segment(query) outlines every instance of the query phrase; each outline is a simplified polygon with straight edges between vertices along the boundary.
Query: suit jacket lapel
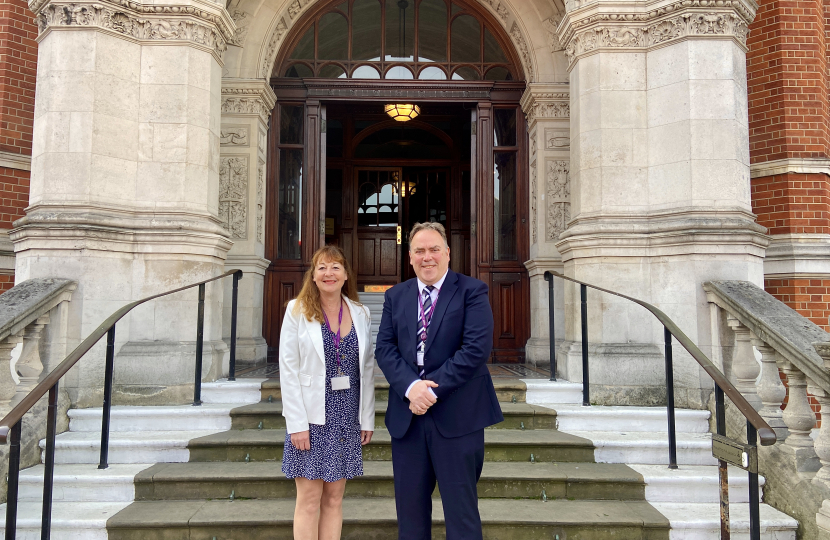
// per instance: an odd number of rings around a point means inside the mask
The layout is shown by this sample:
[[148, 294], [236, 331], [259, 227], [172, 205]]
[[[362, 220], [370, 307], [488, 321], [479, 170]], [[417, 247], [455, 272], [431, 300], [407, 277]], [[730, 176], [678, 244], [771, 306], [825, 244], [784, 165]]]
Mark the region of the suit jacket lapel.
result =
[[416, 278], [410, 281], [410, 290], [405, 294], [403, 307], [405, 316], [404, 318], [408, 326], [408, 333], [411, 339], [406, 355], [406, 359], [417, 366], [417, 359], [416, 355], [417, 343], [418, 317], [419, 319], [418, 304], [419, 291]]
[[325, 365], [325, 355], [322, 337], [322, 330], [321, 325], [318, 321], [315, 320], [311, 321], [306, 321], [311, 340], [321, 362]]
[[449, 269], [447, 275], [440, 291], [436, 307], [428, 328], [426, 345], [425, 346], [425, 353], [428, 351], [433, 341], [438, 328], [457, 289], [457, 282], [458, 278], [456, 273]]

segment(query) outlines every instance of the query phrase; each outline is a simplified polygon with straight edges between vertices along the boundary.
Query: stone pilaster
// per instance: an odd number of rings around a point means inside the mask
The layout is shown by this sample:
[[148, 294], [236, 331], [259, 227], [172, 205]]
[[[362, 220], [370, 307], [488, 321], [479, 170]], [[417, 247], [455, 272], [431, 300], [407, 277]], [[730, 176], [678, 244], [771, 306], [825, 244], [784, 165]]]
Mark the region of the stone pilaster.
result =
[[[738, 279], [763, 284], [764, 228], [755, 224], [750, 201], [745, 43], [748, 23], [753, 18], [755, 5], [751, 0], [588, 1], [571, 0], [558, 32], [571, 66], [571, 223], [556, 245], [562, 255], [566, 274], [655, 304], [675, 320], [691, 339], [706, 349], [711, 343], [711, 329], [701, 283], [711, 279]], [[589, 292], [589, 338], [592, 348], [591, 361], [605, 381], [591, 380], [597, 400], [656, 403], [664, 400], [663, 328], [640, 307], [621, 299], [593, 291]], [[712, 385], [691, 358], [675, 346], [675, 379], [679, 403], [702, 406]], [[565, 309], [579, 322], [578, 289], [566, 288]], [[579, 340], [578, 323], [566, 330], [569, 340]], [[580, 348], [573, 346], [567, 355], [575, 360]]]
[[[223, 5], [193, 0], [164, 5], [120, 0], [66, 2], [37, 0], [29, 4], [40, 26], [30, 205], [9, 235], [15, 245], [17, 279], [64, 276], [80, 283], [70, 306], [67, 346], [70, 350], [110, 314], [128, 302], [220, 274], [231, 243], [218, 218], [220, 113], [222, 56], [234, 25]], [[191, 390], [195, 355], [197, 292], [191, 290], [144, 305], [117, 325], [116, 389], [122, 403], [132, 396], [153, 397], [159, 402], [185, 401]], [[227, 348], [222, 339], [222, 285], [214, 283], [207, 288], [203, 374], [217, 378], [226, 368]], [[103, 345], [98, 345], [63, 385], [78, 405], [101, 404]]]
[[[239, 284], [237, 342], [237, 362], [252, 363], [265, 360], [267, 356], [267, 345], [262, 335], [264, 276], [269, 263], [264, 257], [267, 136], [268, 120], [276, 102], [276, 97], [266, 80], [224, 79], [222, 85], [222, 122], [220, 136], [220, 170], [219, 217], [234, 243], [226, 262], [226, 269], [241, 269], [245, 276]], [[225, 286], [225, 300], [223, 336], [227, 343], [230, 338], [231, 298], [231, 282]]]
[[[530, 147], [530, 165], [529, 169], [530, 191], [530, 260], [524, 263], [529, 272], [531, 291], [531, 336], [526, 347], [527, 359], [535, 365], [548, 365], [550, 361], [549, 342], [549, 302], [548, 283], [544, 279], [544, 272], [550, 270], [562, 272], [563, 268], [561, 256], [555, 245], [570, 219], [570, 109], [568, 85], [560, 83], [530, 83], [520, 103], [527, 118]], [[555, 284], [555, 319], [557, 326], [557, 341], [565, 337], [562, 282], [558, 279]]]

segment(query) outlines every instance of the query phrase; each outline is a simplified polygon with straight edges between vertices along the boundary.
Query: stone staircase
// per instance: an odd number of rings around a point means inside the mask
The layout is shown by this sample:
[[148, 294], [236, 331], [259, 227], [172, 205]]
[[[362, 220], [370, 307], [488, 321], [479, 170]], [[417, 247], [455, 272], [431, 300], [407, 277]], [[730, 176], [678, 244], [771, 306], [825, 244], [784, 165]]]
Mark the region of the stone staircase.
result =
[[[52, 539], [166, 540], [183, 538], [212, 540], [292, 538], [294, 484], [279, 471], [285, 433], [277, 380], [242, 380], [206, 386], [204, 407], [113, 407], [109, 470], [96, 469], [101, 409], [70, 410], [70, 431], [58, 436]], [[717, 474], [708, 444], [708, 412], [678, 411], [680, 470], [671, 472], [662, 463], [666, 456], [665, 408], [579, 407], [579, 385], [538, 380], [494, 379], [506, 421], [485, 431], [485, 467], [479, 486], [480, 506], [486, 539], [673, 539], [717, 539]], [[343, 538], [378, 540], [397, 537], [389, 434], [382, 428], [389, 386], [380, 379], [376, 386], [378, 428], [371, 444], [364, 448], [365, 475], [347, 483]], [[42, 466], [22, 472], [18, 538], [39, 538]], [[740, 471], [730, 474], [734, 539], [748, 538], [746, 476]], [[763, 539], [794, 540], [797, 522], [763, 504]], [[436, 490], [434, 537], [444, 538], [440, 493]]]

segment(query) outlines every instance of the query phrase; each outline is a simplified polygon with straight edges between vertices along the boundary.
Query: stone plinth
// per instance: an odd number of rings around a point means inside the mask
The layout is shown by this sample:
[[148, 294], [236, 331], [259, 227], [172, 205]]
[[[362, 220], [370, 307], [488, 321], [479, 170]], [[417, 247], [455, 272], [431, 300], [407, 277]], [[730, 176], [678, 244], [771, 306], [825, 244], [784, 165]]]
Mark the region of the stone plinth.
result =
[[[61, 3], [37, 0], [30, 4], [40, 28], [30, 205], [9, 235], [15, 245], [17, 278], [62, 277], [79, 281], [78, 289], [69, 308], [67, 348], [71, 348], [124, 303], [221, 274], [231, 242], [218, 221], [220, 111], [222, 54], [234, 25], [222, 5], [192, 0], [173, 5], [114, 1]], [[193, 289], [143, 305], [117, 325], [116, 392], [154, 396], [159, 401], [184, 401], [189, 394], [194, 359], [189, 353], [196, 334], [197, 291]], [[209, 284], [207, 290], [205, 325], [206, 376], [220, 375], [226, 351], [221, 334], [222, 284]], [[99, 344], [67, 379], [65, 387], [78, 405], [98, 404], [102, 385], [103, 344]]]
[[[571, 222], [557, 243], [567, 275], [656, 304], [673, 319], [688, 336], [706, 350], [712, 339], [702, 283], [710, 279], [740, 279], [763, 284], [762, 260], [768, 240], [751, 213], [746, 90], [745, 45], [747, 26], [754, 13], [754, 3], [741, 1], [643, 2], [571, 2], [558, 31], [571, 65]], [[618, 382], [605, 393], [622, 399], [620, 388], [631, 388], [639, 400], [655, 403], [664, 397], [641, 395], [636, 374], [643, 370], [657, 377], [663, 370], [661, 358], [651, 352], [663, 351], [663, 327], [642, 308], [619, 297], [588, 290], [588, 338], [600, 357], [592, 358], [607, 379]], [[712, 384], [682, 348], [674, 346], [675, 378], [680, 404], [701, 407]], [[567, 340], [579, 341], [579, 287], [567, 286], [564, 309], [570, 313]], [[617, 356], [628, 357], [639, 348], [643, 349], [641, 370], [633, 370]], [[569, 359], [577, 348], [569, 347]]]

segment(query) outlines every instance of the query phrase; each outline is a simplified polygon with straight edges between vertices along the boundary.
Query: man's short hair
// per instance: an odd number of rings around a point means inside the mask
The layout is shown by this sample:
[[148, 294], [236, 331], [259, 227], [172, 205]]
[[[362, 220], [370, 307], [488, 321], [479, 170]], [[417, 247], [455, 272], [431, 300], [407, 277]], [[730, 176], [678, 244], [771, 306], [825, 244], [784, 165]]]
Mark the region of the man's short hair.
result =
[[416, 223], [411, 230], [409, 234], [409, 243], [411, 244], [414, 238], [417, 233], [426, 230], [430, 230], [438, 232], [442, 238], [445, 244], [445, 247], [449, 247], [448, 244], [445, 228], [441, 223], [435, 222], [425, 222], [423, 223]]

